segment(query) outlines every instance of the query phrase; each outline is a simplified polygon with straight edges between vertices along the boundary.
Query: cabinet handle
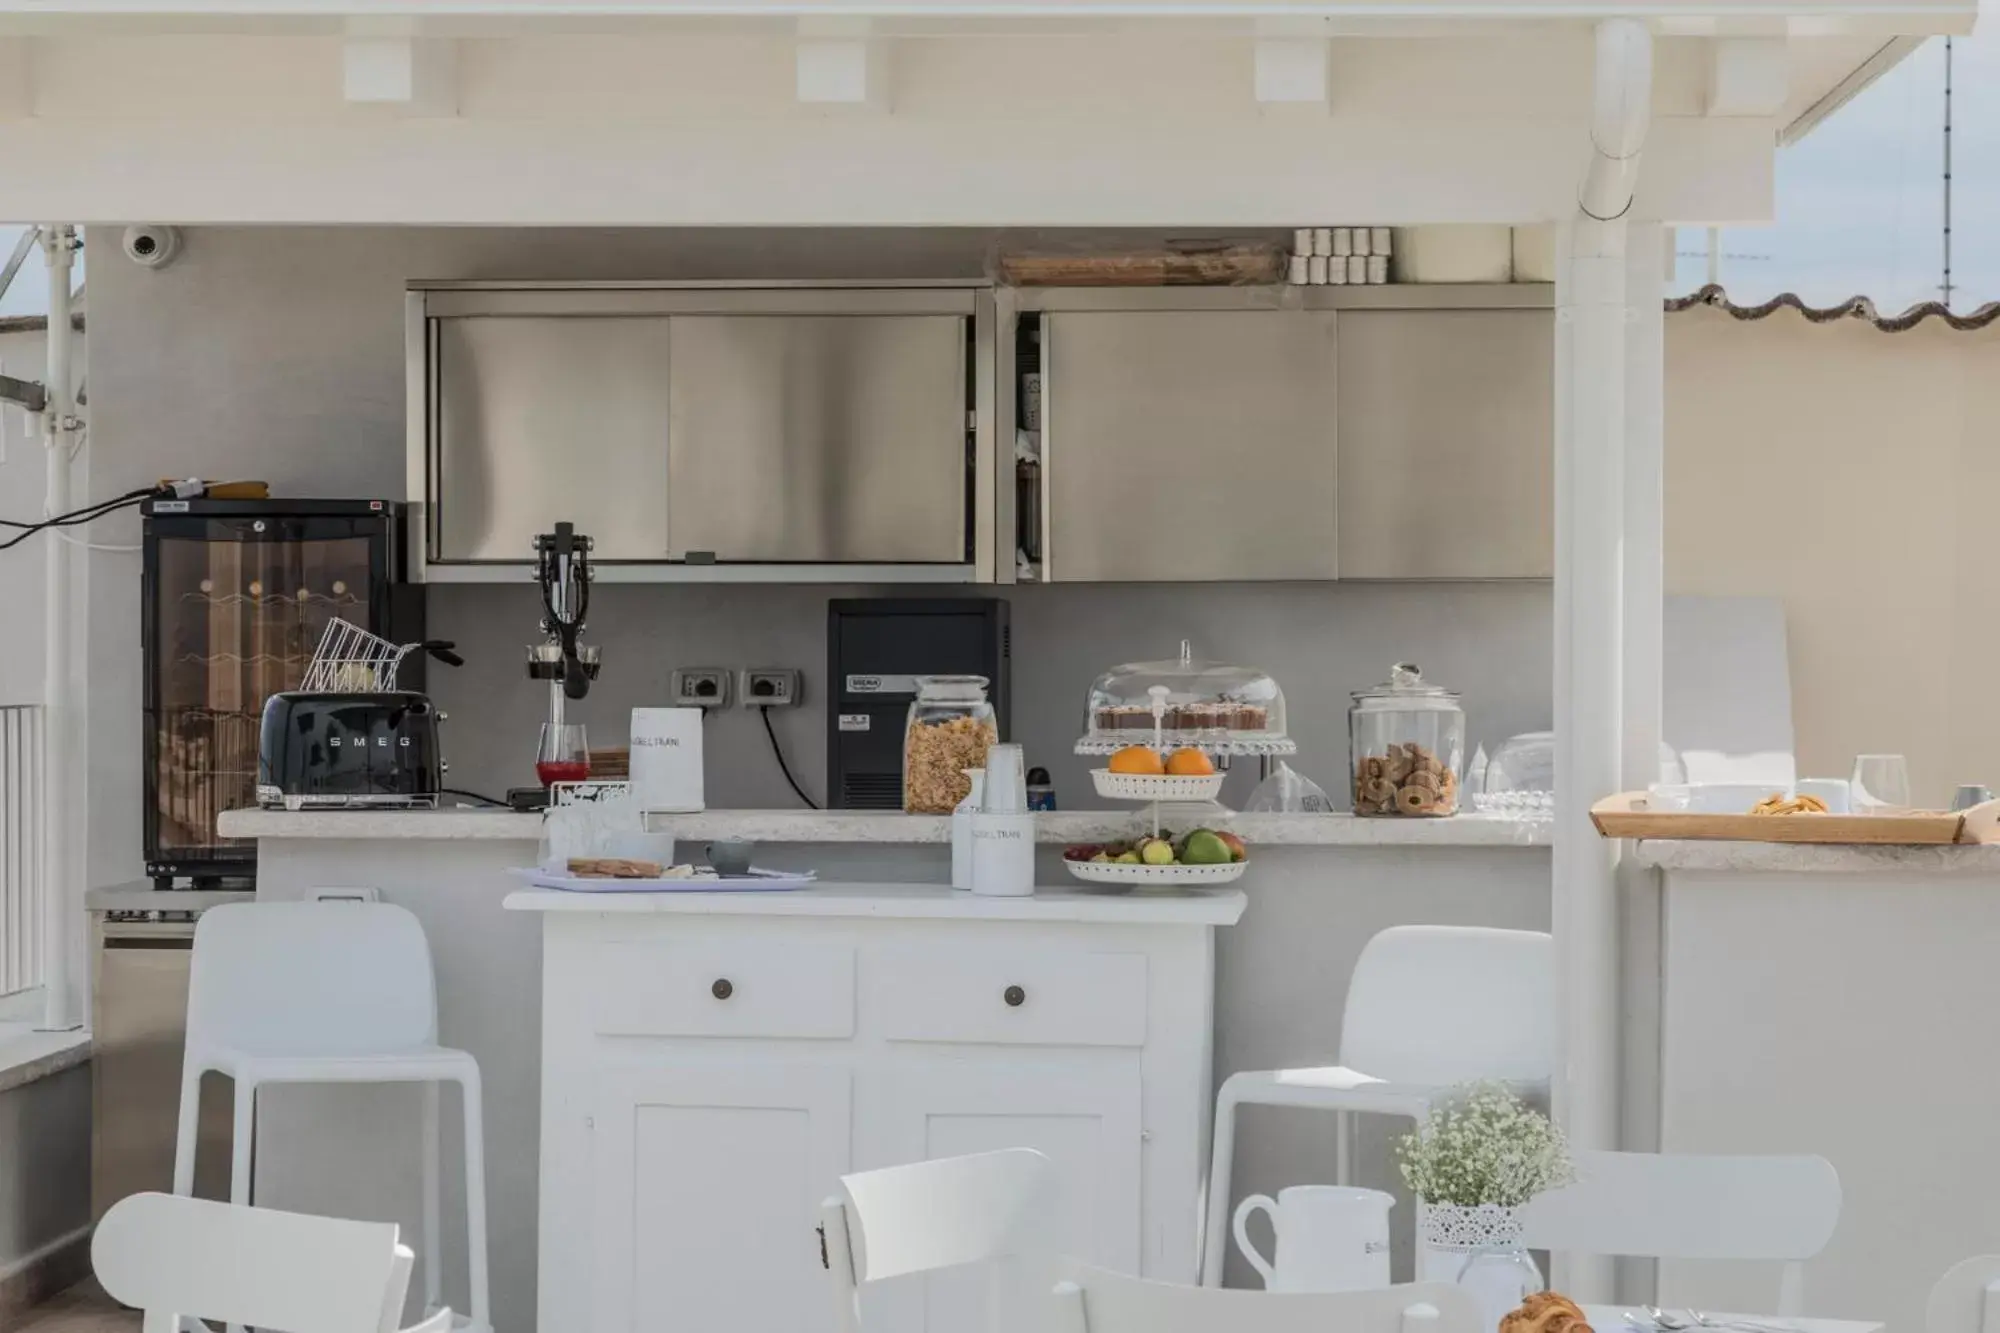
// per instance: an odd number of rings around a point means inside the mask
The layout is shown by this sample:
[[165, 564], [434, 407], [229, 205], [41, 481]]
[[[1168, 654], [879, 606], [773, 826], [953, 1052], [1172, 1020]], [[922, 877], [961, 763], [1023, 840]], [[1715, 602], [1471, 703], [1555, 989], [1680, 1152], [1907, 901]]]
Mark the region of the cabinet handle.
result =
[[711, 993], [717, 1000], [728, 1000], [733, 993], [733, 985], [728, 979], [722, 978], [714, 981], [711, 987]]
[[1025, 1002], [1025, 991], [1020, 985], [1009, 985], [1003, 993], [1003, 1000], [1009, 1007], [1020, 1007]]

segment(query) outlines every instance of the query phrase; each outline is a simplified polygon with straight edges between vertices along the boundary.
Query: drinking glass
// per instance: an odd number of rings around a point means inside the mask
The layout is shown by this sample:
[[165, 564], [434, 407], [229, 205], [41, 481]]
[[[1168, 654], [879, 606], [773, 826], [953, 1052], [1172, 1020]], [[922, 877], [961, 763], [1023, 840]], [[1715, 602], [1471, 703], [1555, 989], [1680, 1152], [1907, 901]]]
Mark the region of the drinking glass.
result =
[[1857, 756], [1851, 777], [1850, 806], [1854, 813], [1880, 815], [1906, 813], [1911, 807], [1910, 786], [1906, 759], [1903, 755], [1865, 754]]
[[537, 780], [545, 787], [561, 782], [580, 782], [589, 779], [590, 761], [584, 725], [544, 723], [541, 727], [535, 765]]

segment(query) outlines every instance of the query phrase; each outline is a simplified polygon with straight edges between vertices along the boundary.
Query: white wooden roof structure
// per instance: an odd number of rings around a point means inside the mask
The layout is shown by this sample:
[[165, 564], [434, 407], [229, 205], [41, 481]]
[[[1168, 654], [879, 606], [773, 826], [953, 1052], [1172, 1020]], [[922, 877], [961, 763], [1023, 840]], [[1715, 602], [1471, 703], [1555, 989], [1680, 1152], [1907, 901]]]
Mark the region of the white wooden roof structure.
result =
[[1801, 130], [1926, 35], [1969, 29], [1973, 0], [963, 0], [0, 0], [0, 215], [81, 221], [624, 224], [1284, 225], [1333, 218], [1395, 223], [1559, 219], [1571, 211], [1592, 84], [1592, 24], [1609, 16], [1640, 19], [1655, 36], [1652, 124], [1636, 216], [1692, 223], [1751, 222], [1770, 216], [1773, 142]]
[[[1776, 145], [1804, 132], [1928, 35], [1969, 31], [1974, 0], [743, 0], [0, 0], [0, 218], [54, 222], [657, 225], [1286, 226], [1557, 221], [1555, 682], [1558, 794], [1553, 915], [1563, 961], [1566, 1048], [1557, 1105], [1580, 1146], [1618, 1145], [1621, 1000], [1617, 849], [1591, 829], [1588, 802], [1657, 776], [1661, 613], [1661, 223], [1743, 223], [1769, 219]], [[80, 703], [68, 693], [68, 546], [49, 558], [50, 787], [83, 806], [69, 744]], [[61, 828], [51, 829], [55, 970], [81, 912], [80, 859]], [[66, 448], [78, 425], [62, 338], [52, 341], [48, 441]], [[1579, 1296], [1607, 1294], [1603, 1267], [1579, 1264], [1563, 1280]], [[51, 973], [51, 1025], [73, 1012], [74, 985]], [[53, 291], [67, 292], [70, 251], [55, 232]], [[50, 512], [68, 508], [67, 475], [51, 468]]]

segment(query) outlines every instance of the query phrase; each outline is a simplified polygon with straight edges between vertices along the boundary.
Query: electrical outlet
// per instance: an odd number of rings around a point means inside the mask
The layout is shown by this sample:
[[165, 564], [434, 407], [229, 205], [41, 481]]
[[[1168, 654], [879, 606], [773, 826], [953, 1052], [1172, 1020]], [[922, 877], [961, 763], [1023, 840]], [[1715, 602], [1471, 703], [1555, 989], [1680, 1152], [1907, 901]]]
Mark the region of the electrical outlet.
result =
[[802, 690], [801, 672], [797, 669], [775, 668], [745, 669], [742, 674], [741, 702], [747, 707], [758, 706], [784, 708], [797, 706], [801, 702]]
[[725, 708], [730, 704], [732, 674], [729, 669], [717, 667], [676, 668], [672, 674], [672, 694], [677, 705], [714, 709]]

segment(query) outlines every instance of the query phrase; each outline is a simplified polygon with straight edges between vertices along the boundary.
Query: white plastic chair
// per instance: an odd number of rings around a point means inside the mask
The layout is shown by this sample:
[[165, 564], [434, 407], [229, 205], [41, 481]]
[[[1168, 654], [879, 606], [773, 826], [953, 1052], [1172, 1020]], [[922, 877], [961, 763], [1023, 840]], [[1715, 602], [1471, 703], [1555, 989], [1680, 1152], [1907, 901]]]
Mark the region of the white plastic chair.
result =
[[1532, 1248], [1602, 1255], [1697, 1260], [1781, 1261], [1783, 1265], [1776, 1314], [1789, 1317], [1803, 1313], [1804, 1262], [1824, 1250], [1838, 1224], [1843, 1195], [1836, 1169], [1824, 1158], [1811, 1155], [1761, 1156], [1664, 1154], [1577, 1150], [1571, 1154], [1578, 1174], [1575, 1184], [1537, 1196], [1522, 1210], [1523, 1242]]
[[[173, 1333], [182, 1319], [211, 1319], [295, 1333], [395, 1333], [415, 1256], [399, 1243], [396, 1225], [331, 1219], [155, 1193], [140, 1193], [119, 1201], [98, 1224], [91, 1244], [94, 1272], [108, 1295], [143, 1312], [142, 1333]], [[447, 1333], [451, 1312], [445, 1310], [405, 1333]]]
[[1052, 1180], [1050, 1160], [1038, 1151], [1021, 1148], [930, 1161], [842, 1176], [843, 1195], [827, 1199], [821, 1209], [822, 1260], [831, 1275], [838, 1333], [859, 1333], [858, 1295], [861, 1284], [966, 1264], [999, 1261], [1015, 1254], [1033, 1223], [1046, 1218]]
[[192, 1194], [201, 1075], [214, 1070], [235, 1081], [231, 1202], [250, 1204], [256, 1093], [271, 1083], [414, 1082], [423, 1084], [422, 1164], [423, 1254], [427, 1312], [442, 1308], [439, 1083], [456, 1082], [462, 1088], [471, 1329], [490, 1331], [481, 1081], [471, 1054], [437, 1045], [435, 986], [428, 943], [414, 914], [396, 905], [360, 902], [235, 903], [210, 910], [199, 919], [193, 953], [173, 1192]]
[[2000, 1328], [2000, 1255], [1982, 1255], [1963, 1260], [1946, 1272], [1934, 1286], [1928, 1298], [1925, 1323], [1926, 1333], [1993, 1333]]
[[1236, 1113], [1240, 1105], [1301, 1107], [1337, 1112], [1336, 1184], [1350, 1182], [1353, 1113], [1392, 1115], [1421, 1120], [1454, 1086], [1477, 1080], [1502, 1080], [1529, 1094], [1546, 1095], [1557, 1052], [1556, 961], [1552, 937], [1545, 933], [1474, 927], [1409, 926], [1386, 929], [1369, 940], [1357, 962], [1346, 996], [1337, 1066], [1241, 1072], [1229, 1076], [1218, 1093], [1203, 1239], [1202, 1284], [1220, 1286], [1228, 1239]]
[[1332, 1293], [1278, 1293], [1182, 1286], [1133, 1278], [1066, 1259], [1057, 1262], [1061, 1277], [1051, 1294], [1052, 1316], [1046, 1326], [1054, 1333], [1481, 1333], [1481, 1315], [1475, 1298], [1464, 1288], [1449, 1284], [1414, 1284], [1363, 1291]]

